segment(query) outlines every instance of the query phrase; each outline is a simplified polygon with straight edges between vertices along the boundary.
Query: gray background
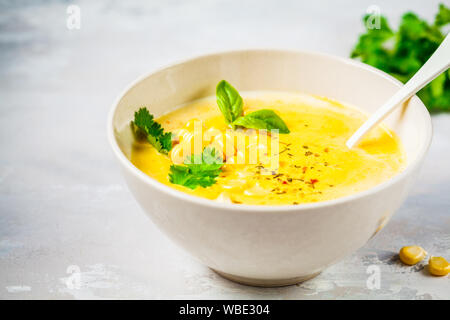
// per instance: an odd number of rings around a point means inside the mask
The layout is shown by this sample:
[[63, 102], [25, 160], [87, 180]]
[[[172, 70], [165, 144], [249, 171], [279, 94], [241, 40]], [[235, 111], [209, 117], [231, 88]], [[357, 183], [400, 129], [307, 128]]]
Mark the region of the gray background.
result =
[[[223, 279], [191, 258], [160, 233], [138, 207], [125, 185], [106, 140], [106, 116], [112, 102], [124, 86], [141, 74], [187, 57], [221, 50], [262, 47], [316, 50], [346, 57], [363, 29], [360, 18], [371, 4], [377, 4], [395, 28], [402, 13], [411, 9], [430, 21], [437, 11], [438, 1], [244, 1], [84, 1], [74, 2], [81, 7], [81, 30], [67, 30], [66, 23], [68, 1], [0, 1], [0, 298], [189, 298], [350, 299], [361, 298], [450, 299], [449, 277], [437, 278], [429, 276], [422, 266], [406, 267], [397, 262], [396, 254], [402, 245], [420, 244], [430, 253], [450, 258], [450, 169], [450, 114], [433, 115], [434, 140], [419, 179], [410, 196], [385, 229], [356, 253], [328, 269], [315, 279], [296, 286], [268, 289], [241, 286]], [[382, 288], [370, 291], [366, 285], [368, 265], [380, 266]], [[68, 281], [80, 287], [67, 286]]]

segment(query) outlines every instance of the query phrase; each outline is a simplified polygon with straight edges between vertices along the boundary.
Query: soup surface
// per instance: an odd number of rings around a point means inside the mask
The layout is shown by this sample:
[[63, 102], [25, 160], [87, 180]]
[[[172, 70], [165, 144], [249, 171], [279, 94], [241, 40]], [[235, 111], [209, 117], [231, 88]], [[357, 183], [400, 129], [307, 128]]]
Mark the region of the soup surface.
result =
[[[269, 143], [261, 143], [262, 139], [257, 140], [258, 157], [255, 161], [248, 161], [248, 155], [243, 156], [244, 161], [237, 161], [236, 157], [242, 152], [248, 151], [253, 137], [261, 134], [250, 129], [238, 130], [236, 136], [243, 135], [245, 142], [242, 148], [235, 147], [234, 158], [224, 152], [224, 165], [216, 183], [208, 187], [198, 187], [193, 190], [183, 186], [170, 183], [168, 176], [175, 154], [181, 152], [176, 144], [168, 155], [162, 154], [146, 142], [135, 142], [132, 149], [131, 160], [134, 165], [146, 174], [164, 184], [191, 195], [219, 201], [257, 205], [290, 205], [329, 200], [345, 196], [368, 189], [392, 177], [404, 168], [406, 160], [398, 137], [386, 127], [380, 126], [367, 135], [359, 145], [351, 150], [346, 147], [345, 142], [367, 117], [360, 111], [325, 98], [295, 93], [265, 92], [243, 92], [244, 106], [244, 114], [261, 109], [271, 108], [283, 119], [290, 130], [290, 134], [279, 134], [276, 147]], [[230, 140], [226, 131], [230, 129], [217, 106], [215, 97], [209, 97], [186, 105], [157, 119], [165, 130], [173, 132], [180, 141], [192, 138], [195, 120], [201, 126], [203, 134], [215, 132], [202, 140], [202, 147], [217, 141], [224, 145]], [[277, 167], [267, 162], [268, 158], [273, 161], [277, 155]]]

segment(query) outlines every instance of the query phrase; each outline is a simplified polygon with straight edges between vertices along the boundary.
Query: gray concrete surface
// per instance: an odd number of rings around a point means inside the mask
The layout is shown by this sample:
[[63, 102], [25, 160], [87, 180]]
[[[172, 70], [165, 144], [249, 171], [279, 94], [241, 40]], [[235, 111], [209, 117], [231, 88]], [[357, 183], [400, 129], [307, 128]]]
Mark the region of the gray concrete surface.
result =
[[[378, 5], [395, 27], [403, 11], [414, 10], [429, 20], [436, 14], [438, 1], [380, 1], [205, 1], [74, 1], [81, 9], [81, 29], [68, 31], [66, 25], [68, 1], [0, 1], [0, 299], [71, 298], [161, 298], [366, 299], [450, 299], [450, 279], [430, 277], [423, 266], [405, 267], [398, 262], [396, 254], [401, 245], [420, 244], [430, 253], [450, 258], [450, 114], [433, 115], [434, 140], [417, 184], [408, 199], [384, 230], [356, 253], [328, 269], [316, 278], [297, 286], [269, 289], [246, 287], [225, 280], [198, 263], [162, 235], [140, 210], [125, 185], [106, 140], [106, 115], [113, 100], [126, 84], [147, 71], [194, 55], [228, 49], [264, 47], [316, 50], [347, 57], [362, 28], [360, 17], [371, 4]], [[380, 289], [371, 290], [367, 286], [367, 268], [373, 264], [381, 271]]]

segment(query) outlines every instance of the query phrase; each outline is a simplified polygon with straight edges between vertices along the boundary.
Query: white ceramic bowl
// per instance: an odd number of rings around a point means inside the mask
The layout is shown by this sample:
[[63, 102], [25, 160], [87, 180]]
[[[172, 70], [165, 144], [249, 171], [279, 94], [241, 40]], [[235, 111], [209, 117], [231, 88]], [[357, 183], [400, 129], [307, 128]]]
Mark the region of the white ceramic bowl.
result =
[[252, 285], [273, 286], [292, 284], [312, 277], [331, 264], [360, 248], [378, 231], [383, 227], [405, 198], [416, 177], [432, 137], [431, 120], [426, 108], [417, 97], [413, 97], [408, 104], [393, 113], [385, 123], [399, 135], [404, 145], [408, 160], [406, 169], [391, 179], [368, 190], [334, 200], [293, 206], [253, 206], [220, 203], [188, 195], [164, 185], [146, 175], [134, 166], [129, 159], [133, 139], [129, 128], [129, 123], [137, 109], [146, 105], [154, 115], [159, 116], [185, 103], [214, 93], [217, 82], [225, 78], [240, 90], [270, 90], [297, 91], [324, 96], [356, 106], [370, 113], [377, 108], [400, 87], [400, 83], [385, 73], [366, 65], [350, 60], [317, 53], [265, 50], [250, 50], [220, 53], [195, 58], [151, 73], [137, 80], [124, 91], [113, 105], [108, 121], [108, 135], [110, 144], [119, 162], [129, 188], [143, 209], [157, 226], [174, 241], [202, 262], [229, 279]]

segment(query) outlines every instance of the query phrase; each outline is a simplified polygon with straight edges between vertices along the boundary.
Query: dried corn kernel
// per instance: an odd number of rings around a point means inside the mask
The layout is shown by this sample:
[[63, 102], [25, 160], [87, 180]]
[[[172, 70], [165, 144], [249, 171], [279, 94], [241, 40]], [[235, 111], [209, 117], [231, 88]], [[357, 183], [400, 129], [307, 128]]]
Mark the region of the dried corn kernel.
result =
[[429, 260], [428, 269], [431, 274], [435, 276], [443, 276], [447, 275], [450, 271], [450, 263], [446, 261], [446, 259], [442, 257], [431, 257]]
[[402, 248], [401, 249], [399, 253], [400, 260], [404, 263], [408, 265], [414, 265], [423, 260], [427, 254], [425, 250], [419, 246], [406, 246]]

